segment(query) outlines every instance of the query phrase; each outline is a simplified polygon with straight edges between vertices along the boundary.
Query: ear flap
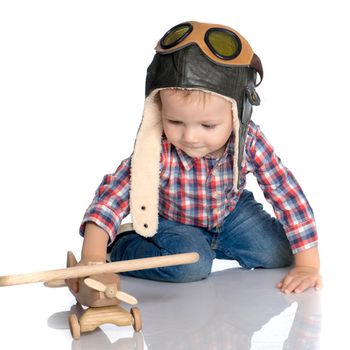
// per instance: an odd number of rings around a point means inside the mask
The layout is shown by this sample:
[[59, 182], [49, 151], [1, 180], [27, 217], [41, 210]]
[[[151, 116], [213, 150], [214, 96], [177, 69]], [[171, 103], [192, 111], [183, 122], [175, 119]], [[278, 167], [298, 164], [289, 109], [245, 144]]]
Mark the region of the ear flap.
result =
[[[248, 128], [248, 124], [251, 118], [253, 110], [253, 105], [260, 105], [260, 98], [251, 83], [245, 89], [243, 101], [241, 121], [239, 137], [239, 141], [240, 145], [238, 153], [238, 171], [240, 174], [242, 167], [243, 155], [245, 146], [245, 142]], [[237, 187], [240, 185], [237, 181]]]
[[145, 237], [153, 236], [157, 232], [158, 224], [159, 175], [161, 151], [161, 137], [162, 133], [161, 110], [160, 104], [156, 98], [158, 90], [155, 90], [146, 98], [143, 117], [137, 135], [131, 162], [130, 195], [130, 210], [132, 218], [134, 230], [139, 234]]

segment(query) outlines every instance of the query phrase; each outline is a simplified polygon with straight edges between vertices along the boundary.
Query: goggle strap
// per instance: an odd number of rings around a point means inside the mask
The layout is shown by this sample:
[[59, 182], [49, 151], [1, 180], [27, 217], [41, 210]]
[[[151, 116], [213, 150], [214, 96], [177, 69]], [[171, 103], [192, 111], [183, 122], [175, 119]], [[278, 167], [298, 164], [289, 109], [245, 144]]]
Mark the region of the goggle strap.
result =
[[263, 79], [263, 69], [261, 61], [259, 57], [254, 53], [253, 57], [252, 58], [251, 62], [249, 66], [257, 71], [260, 77], [260, 80], [257, 85], [256, 83], [255, 86], [259, 86], [261, 83]]

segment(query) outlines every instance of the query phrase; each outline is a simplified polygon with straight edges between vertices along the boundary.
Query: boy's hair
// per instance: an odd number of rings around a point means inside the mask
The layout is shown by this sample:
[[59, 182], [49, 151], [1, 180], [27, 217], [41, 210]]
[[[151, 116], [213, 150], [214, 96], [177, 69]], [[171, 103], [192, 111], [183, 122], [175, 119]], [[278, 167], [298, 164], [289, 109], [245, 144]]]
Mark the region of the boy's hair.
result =
[[[196, 101], [203, 104], [203, 106], [205, 106], [209, 99], [211, 94], [208, 92], [202, 90], [192, 89], [191, 89], [190, 89], [168, 88], [170, 89], [163, 89], [165, 90], [171, 94], [175, 94], [180, 96], [183, 100], [185, 102], [189, 102]], [[160, 97], [160, 93], [158, 93], [156, 99], [161, 103], [162, 102]]]

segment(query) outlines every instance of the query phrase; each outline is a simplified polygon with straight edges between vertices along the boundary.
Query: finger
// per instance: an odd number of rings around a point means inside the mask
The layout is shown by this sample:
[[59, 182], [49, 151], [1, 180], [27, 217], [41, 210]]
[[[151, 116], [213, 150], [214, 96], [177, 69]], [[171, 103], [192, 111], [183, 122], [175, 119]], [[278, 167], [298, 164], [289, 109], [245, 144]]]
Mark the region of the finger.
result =
[[280, 288], [283, 292], [286, 289], [289, 284], [293, 281], [294, 277], [291, 275], [289, 274], [285, 276], [285, 277], [281, 282], [281, 283], [282, 284]]
[[70, 290], [74, 293], [78, 293], [79, 289], [78, 279], [69, 279], [65, 280], [65, 281]]
[[288, 294], [292, 292], [299, 286], [302, 281], [299, 277], [295, 277], [291, 279], [288, 284], [287, 284], [281, 289], [284, 293]]
[[302, 280], [300, 284], [295, 288], [294, 292], [296, 293], [300, 293], [314, 286], [316, 284], [311, 279], [307, 278], [307, 279]]
[[318, 291], [322, 289], [323, 289], [323, 281], [321, 277], [319, 277], [316, 283], [315, 289]]
[[69, 280], [65, 280], [65, 282], [68, 288], [71, 290], [72, 287], [70, 281]]
[[277, 288], [281, 288], [283, 284], [283, 282], [285, 278], [284, 276], [284, 278], [280, 280], [276, 286]]
[[78, 281], [76, 281], [72, 284], [71, 288], [74, 293], [78, 293], [79, 291], [79, 286]]

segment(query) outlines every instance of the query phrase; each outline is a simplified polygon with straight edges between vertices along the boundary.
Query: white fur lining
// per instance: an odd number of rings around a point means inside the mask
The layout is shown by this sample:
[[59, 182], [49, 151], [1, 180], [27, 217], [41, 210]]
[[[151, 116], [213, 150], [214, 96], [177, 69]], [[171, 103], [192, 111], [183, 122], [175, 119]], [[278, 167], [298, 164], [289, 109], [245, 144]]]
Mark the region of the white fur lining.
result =
[[130, 197], [130, 210], [134, 228], [136, 232], [145, 237], [153, 236], [157, 232], [158, 224], [158, 208], [159, 186], [159, 173], [161, 149], [161, 137], [162, 133], [161, 112], [160, 105], [154, 102], [154, 97], [158, 91], [154, 91], [148, 97], [145, 102], [143, 118], [138, 131], [131, 162]]

